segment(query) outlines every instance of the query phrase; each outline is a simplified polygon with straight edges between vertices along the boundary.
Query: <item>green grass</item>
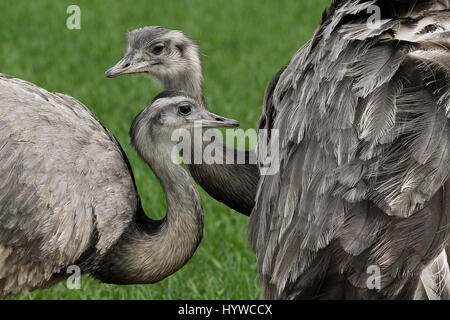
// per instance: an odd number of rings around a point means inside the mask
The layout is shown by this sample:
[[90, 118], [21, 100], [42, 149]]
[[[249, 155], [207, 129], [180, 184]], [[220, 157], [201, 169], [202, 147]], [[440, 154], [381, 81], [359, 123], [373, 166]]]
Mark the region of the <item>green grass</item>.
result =
[[[124, 50], [125, 31], [147, 25], [159, 25], [184, 31], [199, 42], [202, 48], [205, 79], [205, 93], [211, 110], [221, 115], [240, 120], [242, 129], [255, 128], [260, 112], [265, 85], [276, 72], [312, 34], [329, 0], [179, 0], [146, 0], [120, 1], [86, 0], [82, 1], [66, 0], [0, 0], [0, 71], [32, 82], [51, 91], [63, 92], [77, 98], [93, 110], [102, 123], [116, 135], [132, 163], [138, 186], [146, 211], [152, 218], [161, 218], [165, 211], [163, 193], [156, 179], [130, 146], [128, 135], [129, 126], [134, 117], [162, 89], [143, 76], [120, 77], [112, 80], [104, 78], [104, 71], [120, 58]], [[259, 295], [256, 262], [247, 240], [247, 218], [238, 214], [202, 192], [205, 216], [205, 236], [198, 250], [190, 262], [178, 273], [155, 285], [127, 286], [104, 285], [88, 276], [83, 277], [81, 290], [67, 290], [65, 283], [46, 290], [37, 291], [19, 299], [257, 299]], [[76, 3], [82, 9], [82, 30], [68, 30], [66, 26], [66, 6]]]

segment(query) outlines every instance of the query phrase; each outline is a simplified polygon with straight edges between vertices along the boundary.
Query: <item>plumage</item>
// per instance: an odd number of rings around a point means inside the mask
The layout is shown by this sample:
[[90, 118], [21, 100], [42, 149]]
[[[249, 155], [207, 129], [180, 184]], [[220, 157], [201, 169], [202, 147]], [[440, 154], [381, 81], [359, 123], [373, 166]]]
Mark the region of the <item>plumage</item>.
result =
[[[325, 12], [321, 23], [310, 41], [296, 53], [286, 68], [272, 81], [270, 95], [266, 97], [260, 128], [279, 129], [281, 164], [279, 175], [261, 177], [255, 205], [249, 222], [250, 241], [256, 254], [265, 298], [290, 299], [301, 298], [404, 299], [434, 297], [433, 292], [439, 291], [440, 297], [445, 297], [442, 277], [433, 276], [442, 265], [442, 254], [448, 238], [448, 221], [450, 214], [446, 184], [449, 176], [449, 126], [448, 118], [450, 71], [449, 28], [449, 1], [382, 1], [335, 0]], [[366, 9], [371, 5], [379, 6], [382, 14], [380, 28], [371, 30], [366, 23], [371, 15]], [[366, 286], [371, 277], [367, 271], [372, 265], [380, 269], [381, 287], [375, 290]]]
[[409, 52], [414, 49], [414, 44], [406, 42], [398, 42], [394, 40], [389, 42], [389, 44], [376, 46], [368, 50], [363, 56], [359, 57], [347, 75], [355, 79], [353, 87], [357, 96], [364, 98], [391, 79], [397, 72], [400, 66]]
[[389, 133], [392, 132], [395, 125], [397, 105], [396, 104], [396, 100], [402, 88], [401, 79], [395, 78], [390, 81], [373, 90], [369, 97], [364, 102], [365, 104], [363, 113], [359, 122], [358, 130], [359, 134], [359, 139], [369, 141], [372, 143], [379, 144], [382, 139]]

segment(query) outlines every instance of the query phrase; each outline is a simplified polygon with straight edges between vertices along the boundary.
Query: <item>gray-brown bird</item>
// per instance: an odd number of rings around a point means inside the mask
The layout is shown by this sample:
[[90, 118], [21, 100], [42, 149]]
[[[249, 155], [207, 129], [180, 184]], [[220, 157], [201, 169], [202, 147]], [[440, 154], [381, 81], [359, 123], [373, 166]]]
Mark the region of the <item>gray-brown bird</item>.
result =
[[265, 298], [300, 299], [307, 298], [330, 299], [416, 299], [423, 284], [429, 296], [440, 295], [448, 284], [448, 264], [442, 273], [437, 266], [428, 278], [436, 278], [432, 284], [420, 276], [432, 261], [445, 261], [444, 247], [448, 243], [450, 211], [449, 175], [450, 163], [450, 37], [450, 2], [446, 0], [385, 1], [335, 0], [324, 13], [320, 25], [309, 42], [301, 48], [273, 82], [267, 93], [260, 128], [279, 129], [282, 163], [279, 174], [261, 178], [256, 204], [250, 219], [250, 240], [257, 257]]
[[198, 102], [185, 94], [166, 92], [156, 97], [151, 104], [136, 117], [130, 130], [131, 140], [138, 153], [158, 178], [165, 193], [168, 209], [164, 219], [157, 221], [147, 218], [139, 199], [130, 165], [120, 145], [115, 138], [82, 103], [67, 95], [49, 92], [23, 80], [0, 74], [0, 202], [0, 297], [21, 294], [37, 289], [47, 287], [68, 277], [67, 268], [77, 264], [83, 274], [88, 273], [105, 283], [126, 284], [141, 284], [157, 282], [177, 271], [192, 257], [203, 235], [203, 213], [199, 194], [189, 176], [180, 165], [171, 161], [171, 154], [177, 142], [171, 140], [172, 133], [178, 129], [192, 130], [199, 120], [205, 128], [238, 126], [237, 122], [213, 114], [198, 106]]

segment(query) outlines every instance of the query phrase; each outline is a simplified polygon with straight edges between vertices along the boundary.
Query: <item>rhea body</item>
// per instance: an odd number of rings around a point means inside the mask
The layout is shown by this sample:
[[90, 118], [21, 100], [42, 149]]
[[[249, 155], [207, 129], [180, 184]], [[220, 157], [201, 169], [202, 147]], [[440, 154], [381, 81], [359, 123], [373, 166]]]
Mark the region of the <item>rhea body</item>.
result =
[[116, 139], [82, 103], [67, 95], [51, 93], [28, 82], [0, 74], [0, 174], [2, 178], [0, 195], [0, 297], [21, 294], [51, 285], [67, 277], [67, 266], [78, 265], [82, 271], [106, 283], [127, 284], [155, 283], [177, 271], [191, 258], [201, 240], [203, 231], [203, 214], [200, 197], [189, 176], [180, 165], [171, 161], [171, 152], [175, 144], [170, 138], [172, 132], [179, 128], [192, 129], [196, 120], [203, 120], [206, 127], [235, 126], [237, 122], [211, 114], [197, 107], [197, 102], [188, 96], [175, 93], [163, 93], [135, 118], [130, 132], [132, 142], [138, 153], [156, 175], [165, 193], [167, 204], [166, 217], [158, 221], [148, 218], [142, 208], [129, 162]]
[[[448, 244], [450, 211], [449, 177], [450, 161], [450, 122], [449, 117], [450, 95], [450, 0], [386, 1], [334, 0], [324, 12], [322, 20], [314, 35], [292, 58], [287, 67], [278, 74], [266, 97], [259, 128], [279, 129], [281, 166], [279, 174], [261, 178], [255, 206], [249, 222], [250, 240], [257, 257], [265, 298], [294, 299], [391, 299], [450, 298], [450, 273], [444, 248]], [[369, 26], [374, 8], [381, 12], [380, 26]], [[370, 285], [376, 271], [380, 283]]]
[[[125, 56], [105, 73], [107, 77], [116, 77], [121, 75], [141, 73], [146, 74], [163, 85], [165, 90], [174, 90], [187, 93], [194, 98], [201, 102], [202, 108], [207, 109], [206, 101], [203, 94], [203, 79], [200, 49], [197, 43], [182, 32], [177, 30], [172, 30], [157, 26], [153, 26], [133, 30], [127, 34]], [[249, 151], [243, 151], [225, 146], [219, 141], [215, 141], [217, 151], [222, 150], [220, 156], [223, 160], [218, 163], [206, 164], [213, 162], [207, 160], [200, 164], [187, 164], [188, 169], [194, 178], [205, 191], [217, 200], [245, 215], [250, 215], [253, 208], [260, 174], [256, 161], [256, 154], [253, 150]], [[234, 155], [234, 164], [230, 164], [226, 157], [230, 154]], [[245, 159], [244, 164], [238, 164], [237, 159]], [[203, 146], [211, 145], [210, 141], [204, 141]], [[203, 157], [209, 156], [206, 152]]]

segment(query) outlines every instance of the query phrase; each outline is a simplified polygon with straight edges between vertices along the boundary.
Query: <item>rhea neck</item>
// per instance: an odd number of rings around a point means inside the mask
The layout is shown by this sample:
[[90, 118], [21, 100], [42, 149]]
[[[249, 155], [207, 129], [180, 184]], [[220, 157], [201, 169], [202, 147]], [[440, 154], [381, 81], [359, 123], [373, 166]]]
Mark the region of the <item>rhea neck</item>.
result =
[[203, 94], [203, 79], [201, 62], [199, 52], [193, 49], [187, 49], [184, 53], [184, 59], [187, 59], [184, 63], [183, 71], [173, 72], [169, 72], [160, 79], [166, 91], [179, 91], [184, 92], [198, 101], [205, 102]]
[[183, 73], [174, 78], [163, 78], [162, 83], [166, 91], [179, 91], [187, 93], [198, 101], [203, 101], [203, 92], [202, 79], [200, 75], [200, 77], [194, 72], [190, 70], [189, 72]]
[[171, 161], [171, 144], [158, 141], [151, 143], [137, 140], [137, 143], [144, 142], [144, 145], [136, 145], [140, 155], [144, 159], [156, 176], [164, 191], [167, 204], [166, 216], [161, 221], [155, 221], [147, 218], [144, 212], [138, 208], [137, 219], [124, 234], [119, 242], [108, 256], [107, 262], [104, 266], [106, 274], [101, 273], [100, 280], [111, 283], [126, 284], [153, 283], [161, 280], [179, 270], [192, 256], [200, 243], [203, 233], [203, 214], [200, 195], [189, 176], [182, 166]]

